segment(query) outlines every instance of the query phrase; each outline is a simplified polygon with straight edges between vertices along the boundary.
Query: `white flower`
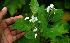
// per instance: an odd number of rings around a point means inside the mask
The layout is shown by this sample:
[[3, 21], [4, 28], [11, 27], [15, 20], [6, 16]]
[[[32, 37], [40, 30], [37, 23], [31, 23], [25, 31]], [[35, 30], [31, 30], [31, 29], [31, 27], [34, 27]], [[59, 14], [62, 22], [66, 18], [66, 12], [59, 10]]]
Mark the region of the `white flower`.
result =
[[49, 7], [54, 8], [54, 5], [52, 4], [49, 5], [51, 6]]
[[35, 39], [37, 36], [37, 32], [35, 35]]
[[54, 8], [54, 5], [53, 4], [49, 4], [51, 5], [47, 7], [47, 12], [50, 13], [48, 12], [53, 9], [50, 8]]
[[33, 31], [34, 32], [38, 31], [37, 30], [36, 26]]
[[33, 19], [28, 20], [31, 22], [32, 20]]
[[49, 14], [50, 8], [50, 6], [47, 7], [47, 11]]
[[31, 22], [32, 20], [33, 23], [38, 20], [37, 17], [32, 16], [32, 19], [28, 20]]
[[26, 17], [25, 20], [30, 18], [28, 17]]
[[54, 13], [55, 15], [55, 12]]

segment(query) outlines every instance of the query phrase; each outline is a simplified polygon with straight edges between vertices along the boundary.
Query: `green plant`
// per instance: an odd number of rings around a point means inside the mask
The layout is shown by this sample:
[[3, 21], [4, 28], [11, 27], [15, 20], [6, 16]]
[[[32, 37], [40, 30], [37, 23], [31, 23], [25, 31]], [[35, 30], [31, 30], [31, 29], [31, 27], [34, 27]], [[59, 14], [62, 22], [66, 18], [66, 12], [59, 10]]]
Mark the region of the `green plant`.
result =
[[[52, 43], [53, 42], [54, 43], [54, 42], [57, 43], [57, 42], [60, 42], [60, 43], [68, 43], [70, 41], [69, 39], [70, 39], [70, 37], [68, 35], [65, 37], [61, 34], [70, 33], [68, 32], [69, 31], [69, 24], [65, 21], [60, 20], [63, 17], [63, 12], [62, 9], [56, 9], [53, 7], [54, 5], [53, 4], [50, 4], [50, 6], [47, 7], [47, 13], [45, 9], [45, 5], [42, 5], [39, 7], [39, 4], [38, 4], [37, 0], [31, 0], [31, 1], [29, 5], [30, 5], [30, 8], [32, 12], [31, 14], [33, 13], [33, 15], [31, 16], [32, 19], [28, 20], [21, 19], [19, 18], [18, 20], [16, 20], [16, 22], [13, 24], [13, 26], [10, 28], [17, 29], [22, 31], [25, 31], [27, 33], [23, 37], [18, 40], [18, 43], [42, 43], [40, 42], [41, 40], [40, 41], [41, 37], [45, 37], [46, 38], [45, 43], [48, 39], [49, 38], [49, 41], [50, 41], [49, 43]], [[29, 19], [30, 18], [30, 15], [29, 15], [29, 18], [27, 18], [28, 16], [26, 16], [26, 19]], [[52, 22], [53, 23], [53, 25], [50, 24], [49, 22]], [[34, 16], [36, 16], [35, 18]], [[15, 41], [14, 43], [16, 43]], [[35, 30], [33, 31], [33, 30]], [[35, 34], [37, 34], [35, 35]], [[52, 40], [54, 40], [52, 41]], [[25, 30], [26, 30], [26, 31]], [[62, 40], [62, 41], [61, 41]]]

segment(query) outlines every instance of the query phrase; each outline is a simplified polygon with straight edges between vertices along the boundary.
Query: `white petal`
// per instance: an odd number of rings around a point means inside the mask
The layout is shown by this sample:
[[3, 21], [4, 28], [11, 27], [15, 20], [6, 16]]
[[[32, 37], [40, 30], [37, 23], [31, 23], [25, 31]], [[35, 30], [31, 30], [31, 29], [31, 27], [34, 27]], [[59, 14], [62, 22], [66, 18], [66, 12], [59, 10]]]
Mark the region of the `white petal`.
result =
[[33, 18], [32, 20], [33, 24], [35, 22]]
[[50, 7], [53, 8], [55, 6], [52, 4], [50, 4]]
[[47, 11], [49, 14], [50, 8], [50, 6], [47, 7]]
[[29, 19], [29, 17], [26, 17], [26, 19]]
[[38, 30], [34, 29], [33, 32], [36, 32]]
[[32, 19], [34, 19], [34, 16], [32, 14]]
[[36, 26], [33, 31], [34, 32], [38, 31], [37, 30]]
[[23, 19], [26, 20], [26, 19], [27, 18]]
[[28, 17], [26, 17], [25, 20], [30, 18]]
[[55, 12], [54, 13], [55, 15]]
[[50, 9], [50, 6], [46, 7], [49, 9]]
[[35, 28], [36, 28], [36, 27], [35, 26]]
[[28, 20], [31, 22], [33, 20]]
[[37, 18], [36, 21], [38, 20]]
[[33, 17], [36, 19], [37, 19], [37, 17]]
[[35, 39], [37, 35], [38, 34], [35, 34]]
[[36, 16], [35, 19], [36, 22], [38, 20]]

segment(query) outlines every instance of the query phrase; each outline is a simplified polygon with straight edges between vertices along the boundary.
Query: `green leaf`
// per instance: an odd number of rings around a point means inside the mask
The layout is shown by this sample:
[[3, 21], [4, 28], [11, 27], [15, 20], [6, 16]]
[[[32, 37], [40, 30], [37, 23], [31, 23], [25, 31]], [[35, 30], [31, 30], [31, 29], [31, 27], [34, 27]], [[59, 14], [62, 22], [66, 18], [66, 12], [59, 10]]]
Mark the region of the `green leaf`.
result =
[[44, 15], [42, 13], [41, 16], [42, 18], [41, 19], [42, 29], [45, 31], [47, 29], [47, 25], [48, 25], [47, 21]]
[[22, 6], [22, 4], [20, 4], [18, 0], [6, 0], [4, 4], [4, 6], [6, 6], [11, 16], [13, 16], [17, 11], [18, 8], [19, 10]]
[[25, 32], [27, 33], [24, 35], [27, 39], [35, 39], [35, 33], [33, 31], [30, 30]]
[[38, 14], [41, 13], [45, 14], [45, 9], [44, 11], [45, 5], [44, 4], [39, 7], [38, 8], [37, 14], [38, 12]]
[[[51, 20], [51, 22], [55, 22], [59, 20], [63, 17], [63, 13], [62, 9], [58, 9], [54, 11], [51, 11], [52, 14], [50, 15], [49, 20]], [[52, 13], [56, 12], [55, 13], [55, 14]]]
[[47, 19], [46, 17], [45, 19], [45, 13], [46, 15], [44, 8], [46, 6], [43, 5], [39, 7], [37, 12], [38, 14], [37, 18], [38, 16], [38, 22], [41, 21], [39, 24], [39, 28], [42, 28], [40, 29], [39, 30], [40, 34], [42, 34], [46, 29], [47, 31], [47, 24], [48, 26]]
[[23, 5], [27, 4], [26, 3], [26, 1], [24, 0], [17, 0]]
[[[26, 20], [19, 18], [19, 19], [15, 21], [15, 22], [11, 28], [21, 30], [22, 31], [29, 30], [34, 27], [31, 25], [30, 26], [30, 22]], [[28, 26], [28, 27], [27, 28], [27, 26]]]
[[57, 25], [59, 25], [59, 26], [63, 24], [64, 29], [68, 31], [69, 31], [70, 26], [69, 25], [66, 21], [59, 20], [61, 21], [58, 21], [52, 24], [54, 25], [50, 26], [53, 27]]
[[68, 31], [64, 29], [63, 24], [62, 25], [58, 26], [60, 25], [56, 25], [56, 26], [52, 28], [48, 28], [48, 30], [44, 31], [43, 37], [44, 35], [44, 37], [48, 37], [52, 39], [53, 39], [57, 36], [62, 36], [62, 34], [69, 33]]
[[33, 14], [34, 13], [35, 14], [37, 12], [39, 5], [37, 1], [38, 0], [31, 0], [30, 4], [30, 8]]
[[34, 39], [28, 39], [24, 36], [19, 39], [21, 42], [22, 43], [29, 43]]
[[17, 12], [17, 9], [15, 5], [11, 4], [9, 5], [7, 5], [8, 11], [9, 11], [11, 16], [12, 16], [16, 13], [14, 12]]
[[38, 28], [38, 21], [36, 21], [35, 24], [36, 28]]
[[40, 26], [41, 24], [42, 29], [46, 30], [45, 29], [47, 28], [48, 23], [47, 22], [47, 18], [45, 18], [45, 13], [44, 6], [43, 5], [39, 7], [37, 13], [38, 11], [38, 21], [41, 21]]
[[38, 37], [34, 39], [28, 39], [24, 36], [22, 37], [17, 41], [20, 41], [22, 43], [41, 43], [40, 40], [40, 38]]
[[56, 42], [65, 43], [69, 43], [70, 41], [70, 37], [68, 36], [64, 37], [57, 37], [54, 39], [52, 39], [54, 40], [50, 42], [54, 43], [52, 42], [58, 43]]

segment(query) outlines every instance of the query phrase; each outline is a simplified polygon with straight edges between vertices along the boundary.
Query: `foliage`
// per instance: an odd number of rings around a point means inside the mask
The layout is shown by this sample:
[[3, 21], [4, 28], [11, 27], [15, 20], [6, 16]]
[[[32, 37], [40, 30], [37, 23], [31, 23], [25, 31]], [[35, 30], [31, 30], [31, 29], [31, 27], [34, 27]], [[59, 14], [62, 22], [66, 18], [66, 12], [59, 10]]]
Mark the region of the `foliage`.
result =
[[[63, 16], [64, 11], [63, 13], [64, 10], [70, 11], [70, 4], [69, 6], [70, 2], [69, 4], [70, 0], [55, 0], [51, 1], [47, 0], [4, 0], [6, 1], [2, 0], [0, 1], [1, 7], [0, 5], [0, 9], [1, 11], [2, 7], [6, 6], [8, 11], [9, 11], [7, 15], [4, 17], [6, 18], [10, 16], [15, 16], [17, 12], [18, 13], [20, 14], [18, 15], [23, 15], [24, 18], [29, 17], [29, 19], [27, 20], [22, 19], [20, 18], [17, 20], [15, 22], [12, 26], [11, 28], [16, 29], [21, 31], [25, 31], [26, 33], [24, 36], [19, 39], [13, 42], [16, 43], [45, 43], [45, 42], [52, 43], [68, 43], [70, 40], [70, 36], [67, 34], [70, 34], [69, 30], [70, 26], [66, 21], [61, 20], [61, 19]], [[53, 3], [55, 8], [57, 8], [57, 10], [52, 10], [54, 11], [50, 10], [49, 13], [45, 10], [49, 5], [49, 4]], [[32, 14], [34, 14], [34, 17], [37, 17], [38, 20], [33, 23], [28, 20], [31, 19]], [[38, 29], [36, 32], [33, 32], [33, 31], [35, 27]], [[37, 32], [37, 37], [35, 39], [35, 35]], [[42, 37], [46, 38], [45, 39], [45, 41], [43, 38]], [[65, 35], [67, 36], [63, 36], [63, 34]], [[55, 11], [55, 15], [54, 13]], [[44, 42], [42, 41], [44, 40]]]
[[[4, 7], [5, 5], [8, 9], [8, 11], [9, 11], [11, 16], [13, 16], [17, 11], [17, 9], [21, 9], [22, 5], [26, 4], [25, 3], [25, 0], [11, 0], [13, 1], [9, 0], [5, 0]], [[23, 4], [23, 2], [24, 2], [24, 3]]]
[[[22, 31], [29, 30], [34, 27], [32, 25], [31, 26], [29, 22], [23, 19], [20, 18], [17, 20], [16, 21], [11, 28], [21, 30]], [[28, 26], [28, 27], [27, 28], [27, 26]]]
[[[60, 9], [53, 11], [52, 13], [51, 11], [51, 14], [49, 18], [50, 21], [51, 19], [51, 22], [55, 22], [59, 20], [63, 17], [63, 11]], [[54, 12], [56, 13], [54, 14], [53, 12]], [[59, 14], [59, 12], [60, 12], [60, 13]]]
[[35, 14], [37, 12], [39, 4], [38, 4], [37, 0], [31, 0], [30, 4], [30, 8], [33, 14], [34, 13]]
[[58, 36], [50, 42], [55, 43], [57, 42], [60, 43], [69, 43], [70, 39], [70, 37], [68, 36], [64, 37], [60, 37]]

